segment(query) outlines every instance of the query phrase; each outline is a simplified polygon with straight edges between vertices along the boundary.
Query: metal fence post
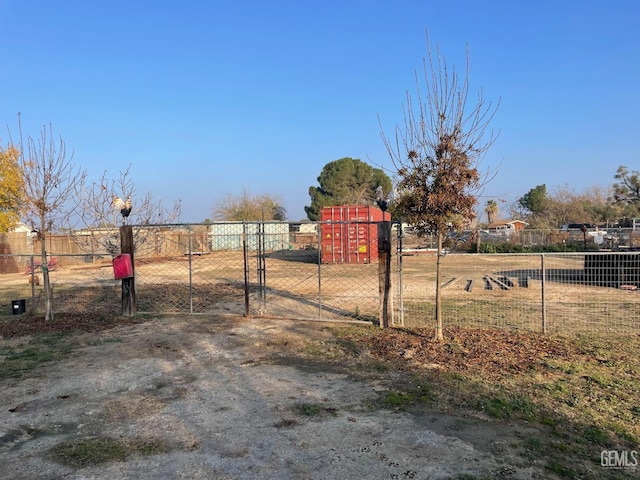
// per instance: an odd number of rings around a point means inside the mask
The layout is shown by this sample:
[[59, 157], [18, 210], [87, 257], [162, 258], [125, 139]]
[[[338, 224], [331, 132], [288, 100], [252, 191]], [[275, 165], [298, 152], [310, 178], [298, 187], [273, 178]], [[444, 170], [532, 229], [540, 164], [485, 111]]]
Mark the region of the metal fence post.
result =
[[193, 273], [192, 254], [192, 246], [191, 225], [187, 226], [188, 234], [188, 259], [189, 281], [189, 304], [190, 314], [193, 314], [193, 284], [192, 277]]
[[400, 325], [404, 328], [404, 311], [403, 288], [403, 277], [402, 262], [403, 258], [402, 254], [403, 246], [403, 237], [402, 220], [397, 225], [397, 251], [396, 251], [398, 270], [398, 282], [399, 302], [398, 309]]
[[32, 306], [31, 313], [33, 316], [36, 312], [36, 293], [35, 286], [36, 282], [35, 277], [35, 264], [34, 257], [32, 254], [30, 258], [31, 280], [31, 286], [32, 302]]
[[265, 253], [265, 239], [264, 222], [257, 222], [257, 263], [258, 261], [257, 270], [259, 284], [260, 314], [264, 314], [266, 307], [266, 276]]
[[246, 222], [243, 222], [242, 227], [242, 238], [244, 277], [244, 295], [245, 317], [248, 317], [250, 313], [249, 288], [249, 273], [248, 254], [247, 237], [247, 233]]
[[318, 247], [317, 250], [318, 280], [318, 319], [321, 320], [322, 318], [322, 281], [321, 274], [322, 252], [321, 247], [322, 243], [321, 238], [321, 226], [318, 222], [316, 226]]
[[546, 278], [545, 255], [541, 253], [541, 307], [542, 333], [546, 335], [547, 331], [546, 304], [545, 294]]

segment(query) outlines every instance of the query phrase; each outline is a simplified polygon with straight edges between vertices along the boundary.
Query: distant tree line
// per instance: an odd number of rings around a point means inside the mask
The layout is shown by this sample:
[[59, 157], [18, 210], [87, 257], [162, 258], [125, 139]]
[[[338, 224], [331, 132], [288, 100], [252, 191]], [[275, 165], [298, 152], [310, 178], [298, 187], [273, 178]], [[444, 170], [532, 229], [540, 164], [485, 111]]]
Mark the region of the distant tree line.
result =
[[576, 223], [603, 224], [601, 225], [625, 224], [627, 219], [640, 216], [640, 171], [629, 171], [626, 166], [620, 166], [613, 177], [616, 181], [609, 187], [594, 186], [581, 193], [576, 192], [568, 185], [557, 187], [550, 191], [545, 184], [535, 186], [516, 201], [510, 208], [508, 213], [512, 219], [522, 219], [529, 224], [528, 228], [537, 229], [555, 229], [565, 224]]

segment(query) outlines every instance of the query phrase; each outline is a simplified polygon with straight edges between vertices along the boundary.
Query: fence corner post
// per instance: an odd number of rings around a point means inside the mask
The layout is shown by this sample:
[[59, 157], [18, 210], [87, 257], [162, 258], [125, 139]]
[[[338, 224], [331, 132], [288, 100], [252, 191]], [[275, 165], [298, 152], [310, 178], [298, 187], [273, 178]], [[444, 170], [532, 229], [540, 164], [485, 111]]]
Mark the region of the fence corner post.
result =
[[391, 268], [391, 221], [378, 222], [378, 272], [380, 300], [380, 326], [383, 328], [389, 328], [392, 311], [390, 298], [391, 282], [390, 272]]

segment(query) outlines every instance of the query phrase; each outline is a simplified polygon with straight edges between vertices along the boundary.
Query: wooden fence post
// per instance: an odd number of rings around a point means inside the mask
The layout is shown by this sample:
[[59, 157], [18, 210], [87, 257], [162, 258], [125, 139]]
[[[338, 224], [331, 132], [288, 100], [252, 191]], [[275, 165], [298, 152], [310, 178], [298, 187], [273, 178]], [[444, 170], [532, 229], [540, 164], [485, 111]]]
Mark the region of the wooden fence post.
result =
[[137, 307], [135, 288], [135, 272], [134, 247], [132, 227], [128, 225], [124, 225], [120, 227], [121, 253], [126, 253], [130, 255], [134, 276], [122, 279], [122, 315], [133, 316], [136, 312], [136, 305]]
[[391, 282], [390, 272], [391, 268], [391, 221], [383, 221], [378, 223], [378, 263], [379, 283], [380, 305], [380, 326], [383, 328], [389, 328], [392, 316], [392, 302], [390, 298]]

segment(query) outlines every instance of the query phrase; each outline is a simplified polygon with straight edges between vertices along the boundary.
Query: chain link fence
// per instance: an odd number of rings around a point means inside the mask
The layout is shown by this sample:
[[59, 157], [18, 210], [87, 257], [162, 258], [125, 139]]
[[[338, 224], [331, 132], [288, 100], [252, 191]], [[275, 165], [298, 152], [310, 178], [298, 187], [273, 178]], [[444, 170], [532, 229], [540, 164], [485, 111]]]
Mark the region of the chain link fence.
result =
[[[168, 257], [136, 258], [136, 284], [139, 312], [188, 313], [204, 314], [223, 313], [270, 317], [291, 317], [304, 319], [343, 320], [376, 320], [378, 306], [377, 264], [368, 259], [354, 263], [324, 263], [317, 240], [317, 235], [297, 235], [289, 231], [289, 223], [217, 223], [211, 226], [207, 243], [197, 242], [197, 250], [192, 250], [193, 240], [188, 235], [180, 239], [183, 243], [181, 247], [168, 242], [167, 249], [184, 253]], [[367, 248], [378, 240], [376, 236], [365, 239]]]
[[[60, 314], [71, 313], [75, 314], [112, 315], [120, 310], [120, 285], [113, 280], [113, 272], [111, 266], [111, 254], [54, 254], [49, 256], [48, 269], [53, 295], [55, 312]], [[4, 272], [8, 270], [13, 273], [0, 273], [0, 303], [5, 313], [14, 313], [15, 302], [23, 300], [27, 311], [36, 314], [43, 314], [45, 306], [42, 272], [43, 268], [38, 255], [17, 255], [1, 254], [0, 262]]]
[[[377, 222], [333, 222], [331, 226], [313, 223], [295, 225], [279, 222], [229, 223], [202, 225], [155, 225], [136, 228], [135, 283], [138, 313], [158, 314], [223, 314], [320, 320], [379, 322], [380, 303]], [[640, 252], [631, 250], [615, 252], [492, 254], [447, 253], [441, 260], [442, 310], [444, 324], [513, 329], [547, 333], [570, 334], [593, 332], [603, 334], [638, 334], [640, 330]], [[93, 231], [91, 252], [67, 253], [49, 252], [53, 264], [48, 265], [53, 291], [54, 311], [58, 314], [114, 315], [121, 310], [121, 282], [113, 279], [112, 254], [99, 250], [99, 234]], [[393, 326], [435, 326], [436, 257], [434, 249], [403, 231], [401, 225], [394, 224], [392, 272]], [[16, 301], [23, 299], [29, 312], [43, 313], [44, 301], [37, 255], [0, 254], [0, 304], [7, 315]], [[68, 241], [86, 245], [86, 237]]]
[[[640, 257], [638, 253], [615, 253], [518, 254], [448, 254], [441, 260], [442, 314], [445, 325], [460, 325], [490, 328], [505, 328], [547, 333], [573, 334], [586, 332], [636, 334], [640, 331]], [[435, 317], [435, 255], [402, 255], [402, 287], [397, 289], [399, 311], [396, 323], [409, 326], [431, 326]]]

